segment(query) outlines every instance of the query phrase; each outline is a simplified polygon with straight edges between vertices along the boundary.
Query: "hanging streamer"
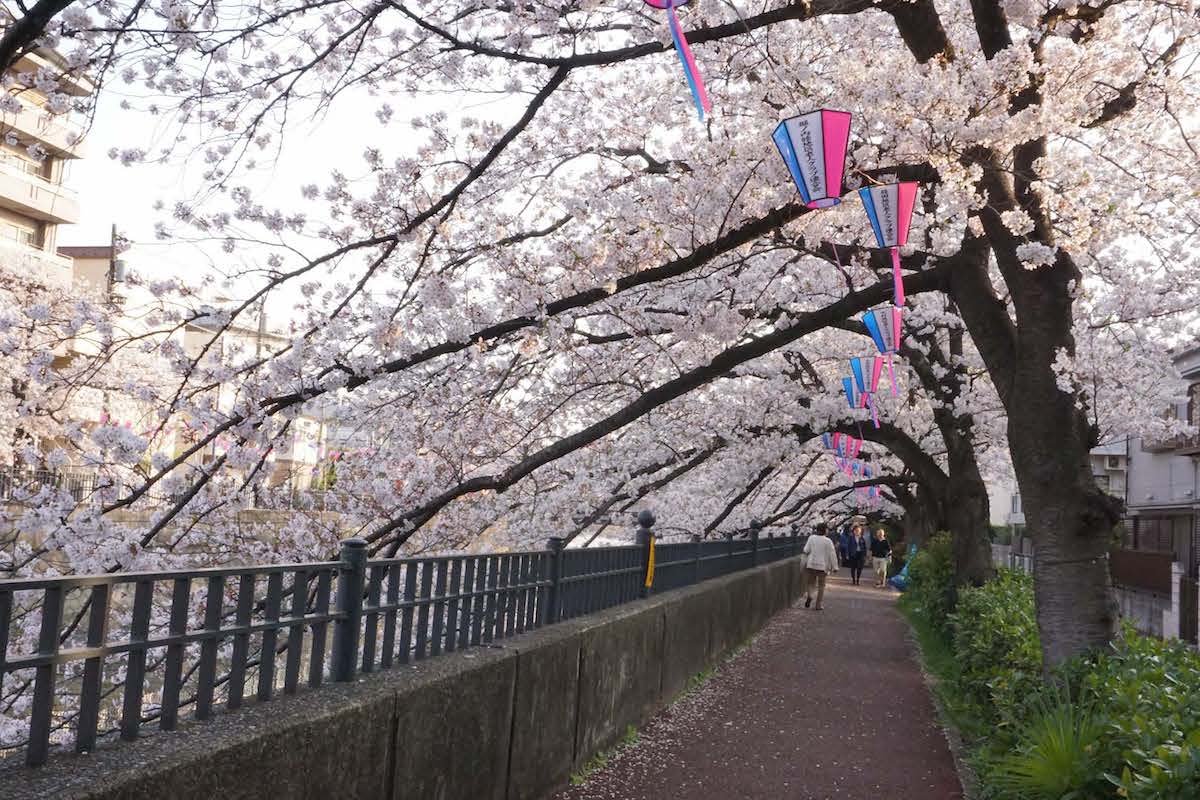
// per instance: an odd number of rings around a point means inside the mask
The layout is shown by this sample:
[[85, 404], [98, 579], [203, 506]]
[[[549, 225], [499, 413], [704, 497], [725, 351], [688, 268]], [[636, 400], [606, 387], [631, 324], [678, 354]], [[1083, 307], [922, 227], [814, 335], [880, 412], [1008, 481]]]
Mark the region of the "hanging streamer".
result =
[[676, 51], [678, 55], [691, 93], [701, 121], [705, 118], [705, 112], [711, 112], [712, 107], [703, 81], [677, 16], [676, 8], [686, 4], [690, 0], [643, 0], [646, 4], [657, 9], [667, 11], [669, 27]]
[[894, 305], [900, 307], [904, 305], [905, 299], [899, 249], [906, 244], [919, 182], [902, 182], [877, 186], [863, 187], [859, 191], [879, 248], [890, 249], [893, 267]]

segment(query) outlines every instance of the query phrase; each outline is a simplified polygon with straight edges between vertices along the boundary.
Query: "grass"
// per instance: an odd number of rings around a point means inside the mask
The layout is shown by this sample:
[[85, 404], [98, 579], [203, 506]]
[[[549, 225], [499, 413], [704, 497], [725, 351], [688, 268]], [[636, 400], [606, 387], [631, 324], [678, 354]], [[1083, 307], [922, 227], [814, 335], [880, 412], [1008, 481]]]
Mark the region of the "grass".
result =
[[712, 678], [720, 668], [736, 658], [749, 648], [757, 638], [757, 633], [732, 649], [716, 663], [690, 677], [685, 687], [668, 703], [667, 707], [673, 706], [700, 688]]
[[[571, 774], [569, 779], [571, 786], [581, 786], [597, 772], [604, 769], [621, 751], [638, 743], [639, 735], [637, 728], [630, 724], [620, 742], [608, 749], [593, 755], [578, 771]], [[721, 667], [737, 657], [752, 645], [757, 635], [750, 637], [727, 653], [719, 662], [691, 676], [685, 687], [667, 706], [672, 706], [699, 689], [711, 679]]]
[[614, 757], [626, 748], [636, 745], [639, 740], [639, 733], [635, 726], [629, 725], [621, 740], [613, 747], [595, 754], [576, 772], [571, 774], [569, 781], [572, 786], [581, 786], [596, 772], [604, 769]]
[[978, 739], [987, 733], [978, 717], [970, 711], [966, 699], [954, 686], [959, 674], [958, 662], [949, 642], [934, 627], [926, 617], [913, 608], [902, 597], [899, 608], [908, 621], [917, 641], [920, 659], [925, 672], [934, 678], [932, 687], [945, 722], [953, 726], [968, 739]]

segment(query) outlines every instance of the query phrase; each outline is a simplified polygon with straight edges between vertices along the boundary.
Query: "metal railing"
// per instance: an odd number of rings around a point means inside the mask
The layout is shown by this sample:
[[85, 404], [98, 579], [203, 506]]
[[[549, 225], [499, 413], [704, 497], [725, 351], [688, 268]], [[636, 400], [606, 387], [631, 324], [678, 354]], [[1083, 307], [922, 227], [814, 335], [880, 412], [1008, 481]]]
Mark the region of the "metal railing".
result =
[[43, 487], [66, 490], [78, 502], [86, 501], [92, 498], [98, 489], [110, 486], [109, 479], [91, 469], [66, 467], [59, 469], [24, 468], [14, 467], [0, 467], [0, 502], [19, 501], [35, 496]]
[[24, 741], [0, 742], [0, 749], [25, 748], [26, 764], [43, 765], [52, 747], [72, 742], [79, 753], [93, 750], [100, 735], [113, 734], [133, 741], [149, 722], [166, 731], [175, 728], [185, 706], [201, 721], [219, 707], [237, 709], [251, 690], [259, 701], [311, 687], [477, 645], [485, 645], [545, 625], [619, 605], [657, 591], [678, 588], [798, 554], [802, 537], [760, 537], [757, 528], [748, 539], [653, 545], [652, 515], [639, 515], [638, 545], [570, 550], [556, 537], [541, 551], [368, 560], [365, 540], [345, 540], [338, 561], [298, 564], [0, 581], [0, 714], [24, 707], [29, 732]]
[[1034, 562], [1033, 555], [1025, 553], [1011, 552], [1009, 555], [1009, 567], [1014, 570], [1022, 572], [1026, 574], [1032, 575], [1034, 570]]

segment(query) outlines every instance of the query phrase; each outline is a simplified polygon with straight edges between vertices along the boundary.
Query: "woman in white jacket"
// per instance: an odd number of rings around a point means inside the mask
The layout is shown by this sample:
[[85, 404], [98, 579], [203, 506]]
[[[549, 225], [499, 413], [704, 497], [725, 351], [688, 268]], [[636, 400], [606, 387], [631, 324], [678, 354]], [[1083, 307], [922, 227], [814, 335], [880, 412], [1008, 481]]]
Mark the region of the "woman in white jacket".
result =
[[827, 576], [836, 573], [838, 566], [838, 557], [836, 547], [833, 542], [825, 533], [825, 525], [819, 525], [818, 532], [808, 538], [803, 552], [806, 559], [806, 568], [807, 587], [805, 607], [810, 607], [813, 599], [812, 592], [815, 583], [817, 589], [816, 610], [823, 610], [823, 599]]

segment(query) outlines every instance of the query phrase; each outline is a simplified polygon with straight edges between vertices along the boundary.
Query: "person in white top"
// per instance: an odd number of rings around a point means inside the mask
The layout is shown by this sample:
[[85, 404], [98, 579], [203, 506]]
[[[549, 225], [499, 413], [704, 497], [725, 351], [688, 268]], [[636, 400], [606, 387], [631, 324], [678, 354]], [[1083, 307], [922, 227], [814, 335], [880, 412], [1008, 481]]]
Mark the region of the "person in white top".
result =
[[823, 610], [823, 599], [827, 576], [836, 573], [838, 568], [838, 554], [833, 542], [826, 534], [826, 525], [819, 524], [816, 531], [807, 541], [803, 552], [806, 559], [806, 568], [807, 587], [805, 607], [810, 607], [813, 599], [812, 594], [814, 583], [817, 589], [816, 610]]

